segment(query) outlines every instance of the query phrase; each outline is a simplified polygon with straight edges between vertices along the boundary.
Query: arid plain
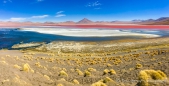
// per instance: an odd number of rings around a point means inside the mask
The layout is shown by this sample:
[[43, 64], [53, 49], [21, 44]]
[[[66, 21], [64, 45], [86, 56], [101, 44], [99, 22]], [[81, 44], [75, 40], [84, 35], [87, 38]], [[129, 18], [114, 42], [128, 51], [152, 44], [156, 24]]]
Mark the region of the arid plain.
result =
[[[169, 56], [168, 58], [169, 52], [169, 38], [155, 38], [153, 39], [131, 40], [105, 41], [106, 42], [55, 42], [51, 45], [45, 44], [47, 45], [42, 45], [37, 47], [27, 48], [19, 50], [8, 50], [4, 49], [0, 51], [1, 53], [0, 70], [1, 72], [0, 76], [3, 77], [0, 81], [2, 86], [138, 86], [168, 86], [169, 84], [167, 76], [169, 76]], [[62, 47], [53, 48], [53, 46], [60, 46]]]

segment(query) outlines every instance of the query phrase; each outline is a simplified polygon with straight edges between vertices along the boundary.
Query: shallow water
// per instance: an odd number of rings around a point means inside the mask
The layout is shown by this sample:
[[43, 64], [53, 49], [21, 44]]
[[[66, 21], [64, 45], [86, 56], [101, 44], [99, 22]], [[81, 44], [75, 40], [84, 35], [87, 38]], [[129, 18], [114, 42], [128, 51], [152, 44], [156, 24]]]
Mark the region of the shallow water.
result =
[[[21, 42], [25, 43], [34, 42], [43, 42], [60, 41], [106, 41], [111, 40], [128, 39], [140, 39], [143, 37], [135, 36], [136, 37], [130, 36], [116, 36], [110, 37], [112, 36], [104, 37], [83, 37], [69, 36], [55, 35], [51, 34], [47, 34], [41, 33], [30, 31], [23, 31], [15, 29], [6, 29], [0, 28], [0, 49], [4, 48], [8, 48], [10, 49], [12, 45], [17, 44]], [[130, 29], [132, 30], [120, 30], [118, 31], [124, 32], [141, 33], [150, 34], [154, 34], [159, 35], [163, 37], [164, 36], [169, 36], [169, 31], [155, 30], [156, 31], [146, 30], [134, 30]]]

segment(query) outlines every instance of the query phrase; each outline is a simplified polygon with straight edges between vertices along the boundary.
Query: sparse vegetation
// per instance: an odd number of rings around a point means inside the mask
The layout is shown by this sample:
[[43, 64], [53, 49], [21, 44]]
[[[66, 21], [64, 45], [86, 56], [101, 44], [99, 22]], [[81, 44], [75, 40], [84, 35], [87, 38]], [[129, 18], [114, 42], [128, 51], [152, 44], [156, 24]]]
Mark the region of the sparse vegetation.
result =
[[139, 69], [143, 67], [142, 64], [136, 64], [136, 69]]
[[92, 68], [91, 68], [86, 69], [90, 72], [96, 71], [96, 69]]
[[68, 77], [68, 75], [65, 71], [61, 70], [63, 71], [60, 71], [59, 76], [64, 76]]
[[84, 76], [87, 77], [91, 76], [91, 73], [89, 71], [85, 70]]
[[46, 75], [43, 76], [48, 80], [50, 80], [50, 77]]
[[30, 72], [28, 71], [34, 72], [33, 68], [32, 70], [28, 63], [24, 64], [23, 67], [22, 71]]
[[73, 82], [75, 84], [80, 84], [78, 80], [74, 79]]
[[106, 68], [103, 72], [103, 75], [105, 75], [109, 73], [110, 71], [107, 69]]
[[166, 80], [167, 79], [166, 74], [165, 75], [162, 71], [158, 70], [159, 71], [151, 70], [143, 70], [141, 71], [140, 71], [139, 75], [139, 79], [141, 82], [140, 81], [139, 86], [149, 86], [150, 85], [149, 82], [150, 84], [149, 80], [152, 82], [153, 79], [155, 83], [155, 80]]
[[16, 65], [13, 66], [16, 68], [21, 69], [21, 66], [20, 66], [16, 64]]
[[[9, 86], [7, 85], [14, 82], [18, 82], [23, 83], [15, 86], [25, 86], [40, 85], [49, 86], [47, 85], [54, 86], [84, 86], [82, 85], [89, 86], [135, 86], [136, 84], [139, 86], [153, 86], [155, 81], [160, 86], [168, 86], [167, 81], [168, 81], [167, 77], [169, 73], [168, 68], [169, 58], [168, 60], [169, 51], [168, 46], [161, 48], [158, 52], [159, 46], [156, 46], [156, 48], [149, 47], [145, 52], [145, 48], [139, 49], [139, 48], [135, 51], [129, 48], [130, 49], [123, 48], [116, 51], [112, 51], [113, 48], [108, 47], [106, 51], [104, 51], [104, 47], [101, 53], [100, 51], [96, 52], [93, 50], [92, 52], [88, 52], [88, 50], [85, 50], [85, 53], [78, 51], [78, 53], [74, 53], [74, 51], [70, 52], [66, 49], [58, 53], [54, 51], [47, 51], [42, 53], [41, 51], [29, 50], [24, 49], [24, 53], [20, 53], [13, 56], [9, 52], [10, 57], [6, 57], [6, 54], [1, 56], [0, 66], [1, 64], [0, 70], [3, 70], [0, 75], [3, 77], [0, 81], [1, 81], [0, 86]], [[140, 80], [140, 83], [130, 81], [132, 80]], [[124, 80], [124, 83], [115, 82], [119, 80]], [[162, 81], [162, 84], [157, 82]], [[97, 49], [100, 49], [98, 45]], [[142, 70], [146, 68], [148, 70]], [[29, 73], [33, 71], [35, 73]], [[4, 65], [7, 63], [9, 65]], [[112, 53], [116, 52], [116, 54]], [[16, 75], [16, 77], [12, 77]], [[155, 69], [157, 70], [150, 70]], [[7, 52], [8, 51], [2, 51]]]
[[77, 74], [83, 76], [84, 74], [81, 70], [77, 69], [76, 68], [76, 72], [79, 73]]
[[100, 81], [97, 82], [92, 84], [91, 86], [108, 86], [106, 84]]
[[113, 69], [111, 69], [109, 73], [112, 75], [117, 73], [116, 72], [114, 69]]
[[57, 84], [57, 86], [65, 86], [62, 84]]
[[113, 81], [111, 78], [107, 77], [103, 79], [103, 83], [107, 83], [108, 82]]

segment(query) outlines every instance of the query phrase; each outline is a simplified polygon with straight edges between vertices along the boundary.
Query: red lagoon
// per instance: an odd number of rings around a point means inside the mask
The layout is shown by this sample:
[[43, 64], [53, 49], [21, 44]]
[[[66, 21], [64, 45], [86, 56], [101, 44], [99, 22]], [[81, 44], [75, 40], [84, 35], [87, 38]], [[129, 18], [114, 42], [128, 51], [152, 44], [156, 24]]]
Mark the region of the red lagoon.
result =
[[63, 26], [77, 28], [84, 28], [88, 29], [93, 28], [98, 28], [105, 29], [103, 28], [110, 29], [119, 29], [117, 28], [124, 29], [156, 29], [165, 30], [169, 30], [169, 25], [56, 25], [59, 26]]

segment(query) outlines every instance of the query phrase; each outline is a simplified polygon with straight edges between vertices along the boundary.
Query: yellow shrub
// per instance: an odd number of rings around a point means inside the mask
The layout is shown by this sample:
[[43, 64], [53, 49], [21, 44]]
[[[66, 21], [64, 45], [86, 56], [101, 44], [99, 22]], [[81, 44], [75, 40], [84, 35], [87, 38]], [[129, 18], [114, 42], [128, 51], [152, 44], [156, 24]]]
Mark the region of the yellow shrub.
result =
[[16, 68], [21, 69], [21, 67], [16, 64], [16, 65], [13, 66]]
[[30, 71], [34, 73], [34, 72], [33, 68], [32, 70], [28, 63], [24, 64], [23, 67], [22, 71], [30, 72], [28, 71]]
[[88, 71], [91, 72], [96, 71], [96, 69], [92, 68], [88, 68]]
[[38, 62], [34, 64], [38, 67], [42, 67], [40, 63], [41, 62]]
[[114, 69], [113, 69], [111, 69], [109, 73], [112, 75], [117, 73], [116, 72]]
[[112, 65], [108, 63], [107, 66], [108, 67], [112, 67]]
[[68, 75], [65, 71], [61, 70], [63, 71], [60, 71], [59, 76], [64, 76], [68, 77]]
[[110, 79], [112, 78], [107, 77], [104, 79], [103, 78], [103, 83], [106, 83], [114, 80]]
[[63, 78], [59, 79], [62, 81], [67, 81]]
[[91, 76], [91, 73], [90, 72], [86, 70], [84, 74], [85, 78], [87, 76]]
[[136, 64], [136, 69], [139, 69], [143, 67], [142, 64]]
[[62, 84], [57, 84], [57, 86], [65, 86]]
[[139, 86], [149, 86], [149, 84], [148, 80], [152, 80], [150, 81], [157, 80], [166, 80], [167, 78], [166, 73], [165, 75], [162, 71], [158, 70], [159, 71], [151, 70], [143, 70], [141, 71], [140, 71], [139, 75], [139, 79], [141, 82], [140, 81]]
[[77, 75], [84, 75], [82, 71], [78, 69], [74, 70], [79, 74]]
[[23, 71], [25, 71], [29, 72], [30, 68], [29, 63], [28, 65], [27, 63], [23, 65]]
[[48, 80], [50, 80], [50, 77], [46, 75], [43, 76]]
[[93, 83], [91, 86], [108, 86], [102, 82], [98, 81], [100, 82]]
[[74, 84], [79, 84], [79, 81], [75, 79], [73, 81]]
[[109, 73], [110, 71], [107, 69], [106, 68], [103, 72], [104, 75]]

